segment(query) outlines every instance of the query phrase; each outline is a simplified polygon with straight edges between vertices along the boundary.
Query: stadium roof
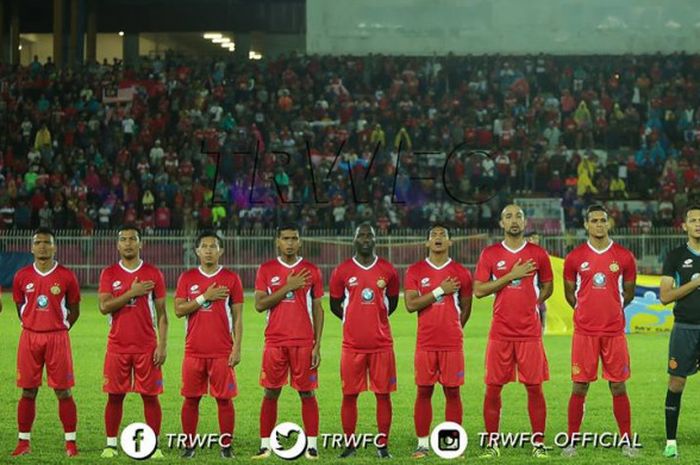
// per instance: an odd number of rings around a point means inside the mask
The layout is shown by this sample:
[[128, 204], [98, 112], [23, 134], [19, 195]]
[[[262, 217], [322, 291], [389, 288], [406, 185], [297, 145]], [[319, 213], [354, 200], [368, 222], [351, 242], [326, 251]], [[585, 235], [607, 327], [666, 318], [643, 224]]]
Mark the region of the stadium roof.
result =
[[[305, 29], [305, 0], [83, 0], [78, 0], [79, 5], [93, 1], [97, 9], [98, 32], [193, 32], [209, 30], [226, 30], [240, 32], [261, 31], [273, 33], [303, 33]], [[53, 0], [11, 0], [5, 3], [5, 14], [8, 19], [12, 7], [19, 8], [21, 32], [47, 33], [52, 31], [53, 9]], [[64, 0], [65, 9], [70, 7], [71, 0]]]

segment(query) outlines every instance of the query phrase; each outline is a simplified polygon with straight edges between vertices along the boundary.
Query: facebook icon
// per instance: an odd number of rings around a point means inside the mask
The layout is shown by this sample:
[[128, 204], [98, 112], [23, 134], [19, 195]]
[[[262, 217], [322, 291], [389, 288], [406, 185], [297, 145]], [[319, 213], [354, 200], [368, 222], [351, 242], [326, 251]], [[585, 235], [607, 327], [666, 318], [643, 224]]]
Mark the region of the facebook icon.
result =
[[139, 460], [145, 459], [151, 457], [157, 448], [157, 438], [153, 429], [146, 424], [142, 423], [131, 423], [122, 432], [120, 438], [120, 444], [124, 453], [131, 458]]

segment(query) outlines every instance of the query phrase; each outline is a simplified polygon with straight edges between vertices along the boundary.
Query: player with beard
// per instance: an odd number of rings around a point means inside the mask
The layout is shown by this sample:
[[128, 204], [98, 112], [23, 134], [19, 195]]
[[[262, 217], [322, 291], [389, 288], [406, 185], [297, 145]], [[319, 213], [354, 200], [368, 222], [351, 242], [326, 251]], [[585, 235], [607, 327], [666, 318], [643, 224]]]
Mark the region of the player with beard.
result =
[[507, 205], [501, 212], [500, 226], [504, 231], [504, 240], [484, 249], [478, 261], [475, 276], [474, 293], [479, 299], [494, 293], [493, 316], [486, 353], [486, 392], [484, 400], [484, 421], [489, 440], [482, 457], [496, 457], [500, 455], [497, 441], [501, 412], [501, 392], [504, 385], [517, 380], [526, 387], [528, 398], [528, 410], [533, 436], [533, 457], [547, 457], [544, 439], [546, 416], [546, 405], [541, 383], [549, 379], [548, 365], [542, 339], [542, 329], [537, 306], [551, 296], [553, 288], [553, 275], [549, 258], [544, 249], [524, 239], [525, 217], [523, 210], [518, 205]]

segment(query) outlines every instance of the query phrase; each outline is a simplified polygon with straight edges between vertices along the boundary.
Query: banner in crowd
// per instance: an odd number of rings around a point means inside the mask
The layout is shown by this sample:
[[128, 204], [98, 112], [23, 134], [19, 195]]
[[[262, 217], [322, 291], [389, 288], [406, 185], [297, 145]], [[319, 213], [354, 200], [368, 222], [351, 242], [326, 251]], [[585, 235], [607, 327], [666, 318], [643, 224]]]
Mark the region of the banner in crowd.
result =
[[[673, 304], [663, 305], [659, 299], [659, 292], [660, 276], [638, 275], [634, 299], [625, 309], [626, 326], [625, 333], [649, 333], [670, 331], [673, 324]], [[564, 260], [557, 257], [550, 257], [554, 275], [554, 289], [553, 294], [547, 302], [547, 317], [546, 334], [571, 334], [573, 330], [573, 311], [565, 299], [564, 290], [563, 268]]]
[[102, 99], [104, 104], [115, 103], [126, 103], [132, 101], [135, 93], [135, 87], [133, 86], [121, 88], [113, 87], [105, 87], [103, 90], [103, 94]]

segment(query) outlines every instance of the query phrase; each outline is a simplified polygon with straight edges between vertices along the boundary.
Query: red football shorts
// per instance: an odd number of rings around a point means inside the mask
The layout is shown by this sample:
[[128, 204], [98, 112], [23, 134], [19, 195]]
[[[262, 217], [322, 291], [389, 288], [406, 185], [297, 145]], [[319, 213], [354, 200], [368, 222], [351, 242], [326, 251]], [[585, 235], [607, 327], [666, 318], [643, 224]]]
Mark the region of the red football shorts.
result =
[[574, 333], [572, 340], [572, 381], [577, 382], [591, 382], [597, 380], [599, 358], [602, 359], [603, 373], [603, 378], [612, 382], [623, 382], [630, 378], [630, 358], [625, 335], [611, 336], [594, 336], [582, 335]]
[[313, 347], [275, 347], [265, 346], [263, 354], [262, 369], [260, 379], [260, 385], [265, 388], [272, 389], [282, 388], [290, 377], [292, 388], [298, 391], [309, 391], [317, 389], [318, 385], [317, 369], [311, 370], [312, 355]]
[[27, 330], [22, 330], [19, 341], [17, 359], [17, 386], [26, 389], [39, 388], [42, 384], [43, 367], [46, 366], [48, 386], [55, 389], [67, 389], [74, 386], [74, 375], [70, 342], [68, 331], [34, 332]]
[[419, 386], [431, 386], [439, 382], [442, 385], [448, 387], [456, 387], [464, 384], [465, 363], [463, 351], [428, 351], [416, 349], [414, 360], [415, 384]]
[[[549, 373], [548, 364], [543, 344], [541, 339], [529, 341], [506, 341], [489, 339], [487, 344], [485, 366], [485, 385], [504, 385], [517, 380], [523, 384], [541, 384], [549, 379]], [[517, 379], [516, 376], [516, 366], [517, 368]]]
[[342, 392], [347, 395], [360, 393], [368, 389], [367, 379], [369, 375], [369, 388], [373, 393], [386, 394], [397, 390], [396, 365], [393, 350], [371, 353], [361, 353], [343, 348], [341, 355], [341, 364], [340, 369], [342, 384]]
[[103, 372], [104, 378], [103, 391], [112, 394], [125, 394], [129, 392], [135, 392], [146, 395], [157, 395], [163, 393], [163, 379], [160, 367], [155, 366], [153, 360], [153, 351], [149, 352], [136, 354], [106, 353]]
[[229, 366], [227, 357], [211, 358], [199, 358], [186, 355], [183, 360], [182, 369], [182, 382], [181, 395], [185, 397], [200, 397], [208, 393], [216, 399], [231, 399], [237, 396], [238, 392], [234, 369]]

